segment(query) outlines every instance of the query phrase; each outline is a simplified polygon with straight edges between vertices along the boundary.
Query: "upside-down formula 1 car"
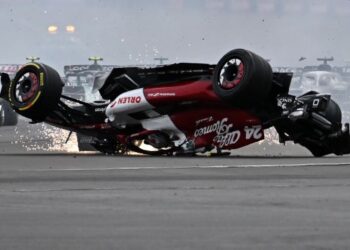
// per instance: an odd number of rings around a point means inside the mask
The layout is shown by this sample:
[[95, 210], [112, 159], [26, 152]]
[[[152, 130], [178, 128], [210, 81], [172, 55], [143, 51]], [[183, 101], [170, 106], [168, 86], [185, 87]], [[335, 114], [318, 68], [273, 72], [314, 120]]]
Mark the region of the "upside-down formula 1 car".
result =
[[19, 70], [12, 82], [6, 74], [2, 74], [1, 80], [2, 84], [1, 97], [7, 100], [19, 114], [31, 119], [33, 123], [45, 122], [61, 128], [76, 132], [89, 138], [86, 142], [99, 151], [106, 153], [124, 153], [130, 151], [153, 155], [174, 155], [202, 153], [214, 150], [219, 152], [239, 148], [264, 139], [264, 130], [274, 126], [279, 135], [280, 142], [293, 141], [309, 149], [315, 157], [333, 153], [337, 155], [350, 153], [349, 124], [342, 124], [342, 115], [339, 106], [327, 95], [311, 91], [297, 97], [288, 94], [292, 73], [273, 73], [267, 61], [252, 52], [242, 49], [237, 49], [229, 52], [220, 59], [217, 65], [188, 63], [173, 64], [151, 68], [140, 68], [136, 67], [116, 68], [106, 75], [95, 76], [94, 86], [99, 92], [103, 99], [88, 103], [62, 95], [63, 84], [58, 73], [49, 66], [39, 63], [28, 63]]

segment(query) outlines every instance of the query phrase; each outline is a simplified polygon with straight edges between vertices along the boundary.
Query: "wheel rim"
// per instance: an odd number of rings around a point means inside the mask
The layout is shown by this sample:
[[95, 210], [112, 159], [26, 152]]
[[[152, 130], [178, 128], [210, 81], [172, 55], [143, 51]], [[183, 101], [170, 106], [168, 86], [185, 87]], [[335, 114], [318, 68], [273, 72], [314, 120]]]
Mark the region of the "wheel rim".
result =
[[244, 75], [244, 65], [243, 63], [240, 59], [236, 58], [232, 58], [224, 64], [219, 73], [219, 78], [218, 85], [223, 89], [227, 90], [232, 89], [238, 86], [242, 80]]
[[15, 88], [15, 97], [17, 102], [21, 103], [25, 103], [29, 100], [35, 97], [38, 91], [39, 91], [39, 87], [40, 85], [39, 80], [36, 74], [32, 72], [27, 72], [22, 75], [16, 83]]

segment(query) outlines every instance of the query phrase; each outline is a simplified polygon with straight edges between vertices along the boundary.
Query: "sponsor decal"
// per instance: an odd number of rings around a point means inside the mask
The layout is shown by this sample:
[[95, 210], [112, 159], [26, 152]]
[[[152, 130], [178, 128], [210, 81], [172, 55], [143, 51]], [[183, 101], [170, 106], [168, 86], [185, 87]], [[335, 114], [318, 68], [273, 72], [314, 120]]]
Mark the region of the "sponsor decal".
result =
[[218, 143], [219, 147], [222, 147], [236, 144], [240, 138], [241, 136], [241, 131], [237, 130], [224, 134], [221, 134], [216, 136], [213, 141], [217, 143]]
[[263, 132], [261, 124], [256, 126], [250, 127], [246, 126], [243, 131], [237, 130], [224, 134], [219, 134], [215, 137], [213, 141], [217, 143], [219, 147], [223, 147], [233, 145], [237, 143], [241, 137], [243, 132], [245, 136], [245, 140], [252, 140], [250, 139], [258, 140], [263, 138]]
[[95, 112], [105, 112], [106, 108], [107, 107], [101, 107], [99, 108], [95, 108]]
[[194, 123], [196, 123], [196, 127], [197, 126], [202, 123], [206, 122], [210, 122], [213, 121], [213, 117], [211, 116], [209, 117], [208, 117], [198, 120]]
[[195, 131], [194, 136], [197, 137], [215, 132], [218, 134], [224, 134], [228, 132], [231, 127], [233, 127], [233, 124], [227, 124], [228, 118], [223, 118], [223, 119], [205, 127], [200, 128], [196, 130]]
[[41, 72], [40, 75], [40, 86], [43, 86], [44, 84], [44, 73]]
[[157, 92], [159, 93], [150, 93], [149, 92], [148, 97], [169, 97], [176, 96], [176, 93], [163, 93]]
[[74, 65], [66, 67], [69, 69], [67, 70], [74, 71], [78, 71], [87, 70], [89, 69], [89, 65]]
[[[83, 71], [89, 71], [91, 69], [91, 65], [65, 65], [64, 67], [64, 71], [74, 71], [78, 72]], [[116, 65], [98, 65], [101, 69], [101, 71], [105, 72], [110, 71], [117, 67]], [[99, 69], [98, 71], [100, 71]]]
[[257, 140], [261, 139], [263, 137], [263, 133], [262, 126], [260, 125], [255, 125], [257, 126], [250, 127], [246, 126], [244, 129], [246, 137], [246, 140], [254, 139]]
[[283, 108], [281, 109], [285, 110], [292, 106], [294, 102], [295, 98], [296, 97], [290, 96], [282, 96], [277, 98], [277, 106]]
[[[233, 130], [233, 124], [228, 122], [228, 118], [223, 118], [223, 119], [204, 127], [199, 128], [195, 130], [194, 135], [195, 138], [213, 133], [217, 133], [213, 140], [220, 147], [224, 147], [236, 144], [243, 136], [245, 140], [258, 140], [263, 138], [263, 133], [262, 126], [258, 125], [250, 127], [251, 126], [245, 126], [243, 130]], [[213, 117], [209, 117], [204, 119], [198, 120], [199, 123], [206, 121]]]
[[141, 97], [139, 96], [129, 96], [127, 97], [122, 97], [118, 99], [118, 104], [131, 104], [140, 103], [141, 101]]

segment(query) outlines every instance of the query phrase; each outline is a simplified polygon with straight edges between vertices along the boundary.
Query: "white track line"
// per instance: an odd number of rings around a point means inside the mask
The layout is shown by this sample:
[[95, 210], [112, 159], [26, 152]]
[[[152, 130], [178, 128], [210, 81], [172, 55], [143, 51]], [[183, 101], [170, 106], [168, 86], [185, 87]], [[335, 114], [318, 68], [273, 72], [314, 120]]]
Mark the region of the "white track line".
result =
[[194, 169], [218, 169], [241, 168], [260, 168], [283, 167], [306, 167], [329, 166], [350, 166], [350, 162], [334, 163], [312, 163], [290, 164], [251, 164], [229, 165], [219, 165], [197, 166], [176, 166], [154, 167], [125, 167], [103, 168], [74, 168], [66, 169], [62, 168], [58, 169], [29, 169], [11, 170], [9, 171], [22, 172], [78, 172], [101, 171], [111, 171], [134, 170], [159, 170]]

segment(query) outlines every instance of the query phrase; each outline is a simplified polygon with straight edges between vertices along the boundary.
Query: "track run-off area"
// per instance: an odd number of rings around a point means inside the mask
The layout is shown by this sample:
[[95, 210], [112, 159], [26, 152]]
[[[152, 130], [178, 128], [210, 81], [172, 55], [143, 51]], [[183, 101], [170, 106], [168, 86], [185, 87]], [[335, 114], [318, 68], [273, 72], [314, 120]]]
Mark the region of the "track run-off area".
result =
[[111, 156], [93, 154], [26, 153], [0, 154], [0, 249], [211, 249], [346, 249], [350, 244], [349, 232], [350, 228], [350, 160], [349, 156], [315, 158], [308, 156], [267, 156], [183, 157]]

